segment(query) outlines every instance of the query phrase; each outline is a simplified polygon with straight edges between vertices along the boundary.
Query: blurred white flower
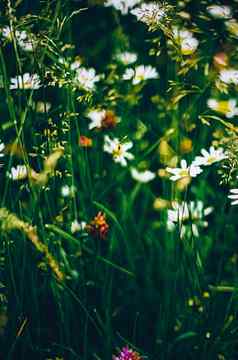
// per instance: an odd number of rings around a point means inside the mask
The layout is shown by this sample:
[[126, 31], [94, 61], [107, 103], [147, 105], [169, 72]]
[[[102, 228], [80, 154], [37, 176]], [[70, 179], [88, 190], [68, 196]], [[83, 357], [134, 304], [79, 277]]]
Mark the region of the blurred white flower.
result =
[[204, 149], [201, 150], [201, 152], [202, 156], [199, 156], [195, 157], [195, 159], [192, 164], [193, 164], [196, 166], [208, 166], [213, 164], [213, 163], [221, 161], [227, 158], [227, 156], [224, 152], [223, 148], [220, 148], [216, 149], [212, 146], [211, 146], [208, 151]]
[[94, 68], [91, 68], [87, 69], [83, 67], [79, 67], [81, 68], [76, 69], [76, 75], [75, 80], [77, 85], [81, 88], [85, 89], [86, 91], [90, 91], [94, 90], [95, 86], [95, 83], [99, 81], [100, 80], [100, 76], [95, 74], [97, 73], [96, 72]]
[[11, 89], [23, 89], [27, 90], [29, 89], [33, 89], [35, 90], [40, 88], [41, 86], [41, 84], [39, 76], [36, 74], [24, 73], [21, 77], [21, 75], [14, 77], [16, 78], [11, 78], [10, 90]]
[[[23, 30], [23, 31], [16, 30], [15, 33], [15, 37], [18, 44], [23, 50], [28, 51], [33, 51], [33, 46], [34, 42], [32, 37], [31, 40], [28, 33], [27, 35], [27, 32]], [[13, 39], [13, 35], [14, 35], [9, 26], [4, 26], [0, 31], [0, 32], [4, 38], [5, 38], [9, 41], [12, 41]]]
[[62, 185], [61, 191], [61, 195], [64, 197], [74, 196], [76, 189], [74, 186], [64, 185], [63, 187]]
[[192, 32], [185, 29], [183, 29], [179, 30], [179, 29], [175, 27], [173, 30], [173, 34], [175, 39], [178, 43], [181, 49], [182, 54], [185, 55], [190, 55], [195, 52], [199, 44], [199, 41], [194, 37]]
[[131, 10], [131, 14], [135, 15], [138, 21], [140, 21], [146, 24], [152, 30], [156, 28], [166, 15], [167, 13], [166, 8], [166, 4], [164, 4], [153, 2], [149, 2], [151, 3], [144, 3], [139, 7], [134, 8], [136, 9]]
[[232, 200], [231, 205], [237, 205], [238, 203], [238, 189], [236, 188], [230, 190], [230, 195], [228, 195], [228, 199], [229, 198]]
[[[4, 143], [1, 143], [0, 141], [0, 158], [4, 157], [4, 151], [5, 147]], [[2, 165], [4, 164], [0, 163], [0, 167], [4, 166]]]
[[124, 72], [123, 79], [126, 80], [131, 80], [132, 78], [132, 84], [135, 85], [136, 85], [146, 80], [153, 79], [155, 79], [159, 77], [157, 70], [150, 65], [147, 66], [143, 65], [139, 65], [134, 69], [130, 68], [126, 69], [125, 74]]
[[106, 111], [104, 110], [91, 110], [87, 115], [87, 117], [92, 121], [89, 124], [89, 129], [91, 130], [95, 128], [99, 129], [102, 128], [103, 124], [103, 120], [104, 120], [106, 115]]
[[184, 203], [172, 202], [172, 209], [168, 209], [167, 216], [168, 216], [167, 221], [167, 229], [172, 232], [178, 224], [181, 238], [185, 237], [185, 234], [190, 235], [197, 237], [199, 236], [199, 228], [205, 228], [208, 226], [208, 222], [203, 219], [213, 211], [212, 207], [203, 208], [205, 207], [202, 201], [193, 202], [195, 201], [190, 201], [189, 203], [185, 202]]
[[214, 17], [215, 18], [222, 18], [227, 19], [231, 17], [231, 8], [229, 6], [221, 5], [210, 5], [212, 6], [208, 6], [207, 9], [208, 13]]
[[50, 105], [52, 104], [48, 102], [38, 101], [36, 104], [36, 112], [41, 113], [47, 113], [50, 109], [52, 105]]
[[231, 69], [224, 69], [220, 71], [219, 77], [221, 81], [227, 84], [233, 84], [238, 85], [238, 70], [230, 68]]
[[106, 0], [105, 4], [103, 5], [108, 6], [112, 6], [117, 10], [118, 10], [124, 15], [128, 13], [129, 9], [133, 8], [134, 6], [138, 4], [141, 0]]
[[81, 66], [82, 62], [80, 58], [78, 57], [77, 57], [74, 62], [71, 63], [70, 68], [72, 70], [76, 70]]
[[127, 160], [132, 160], [134, 159], [134, 155], [127, 151], [133, 147], [133, 143], [131, 142], [127, 142], [121, 143], [118, 138], [111, 139], [106, 135], [104, 138], [104, 148], [103, 146], [104, 151], [110, 154], [112, 154], [114, 161], [121, 164], [122, 166], [126, 166], [127, 164]]
[[77, 219], [75, 219], [71, 224], [71, 233], [73, 234], [79, 231], [80, 231], [84, 230], [87, 224], [87, 223], [83, 221], [79, 223]]
[[143, 171], [139, 171], [135, 168], [131, 168], [131, 175], [133, 179], [139, 182], [143, 183], [147, 183], [153, 180], [155, 178], [156, 174], [148, 170]]
[[181, 160], [181, 167], [179, 168], [173, 168], [167, 167], [166, 170], [168, 172], [172, 174], [172, 175], [169, 180], [176, 181], [185, 177], [195, 177], [200, 174], [203, 170], [197, 165], [192, 163], [189, 167], [185, 159]]
[[235, 99], [230, 99], [227, 101], [219, 101], [215, 99], [208, 99], [207, 104], [209, 108], [215, 111], [219, 112], [223, 114], [228, 118], [231, 118], [237, 115], [238, 115], [238, 108], [236, 105], [237, 103]]
[[225, 25], [227, 29], [233, 36], [238, 37], [238, 24], [237, 20], [233, 19], [231, 19], [227, 21], [226, 20]]
[[27, 178], [28, 172], [27, 167], [24, 165], [17, 165], [17, 167], [12, 167], [10, 171], [10, 173], [8, 173], [8, 177], [13, 180], [15, 181], [18, 180], [22, 180], [26, 178]]
[[133, 63], [137, 61], [137, 57], [138, 57], [136, 53], [128, 52], [125, 52], [117, 54], [116, 58], [118, 58], [116, 59], [125, 65], [128, 65]]

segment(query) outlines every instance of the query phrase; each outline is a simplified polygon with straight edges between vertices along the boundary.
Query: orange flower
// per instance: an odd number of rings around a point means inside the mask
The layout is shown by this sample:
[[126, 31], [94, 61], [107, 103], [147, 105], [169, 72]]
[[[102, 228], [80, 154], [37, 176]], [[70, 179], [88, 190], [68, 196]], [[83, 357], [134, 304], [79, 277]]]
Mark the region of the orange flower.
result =
[[86, 136], [82, 135], [79, 138], [79, 145], [82, 147], [91, 147], [93, 142], [92, 143], [92, 139]]
[[87, 229], [88, 233], [96, 237], [98, 237], [102, 239], [105, 239], [108, 233], [109, 227], [106, 220], [106, 216], [104, 213], [100, 212], [98, 212], [98, 213], [90, 223], [86, 226], [86, 231]]

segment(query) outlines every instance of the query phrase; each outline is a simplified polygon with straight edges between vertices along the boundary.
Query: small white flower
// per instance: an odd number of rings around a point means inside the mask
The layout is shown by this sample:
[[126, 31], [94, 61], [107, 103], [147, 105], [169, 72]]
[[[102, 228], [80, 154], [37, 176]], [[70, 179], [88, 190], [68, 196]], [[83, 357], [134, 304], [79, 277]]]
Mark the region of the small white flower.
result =
[[38, 75], [36, 74], [25, 73], [21, 76], [18, 76], [14, 78], [11, 78], [10, 90], [11, 89], [26, 89], [24, 90], [33, 89], [39, 89], [41, 86], [40, 80]]
[[110, 154], [112, 154], [114, 161], [121, 164], [122, 166], [126, 166], [127, 164], [127, 160], [132, 160], [135, 158], [134, 157], [128, 150], [132, 148], [134, 143], [130, 142], [121, 143], [118, 138], [111, 139], [106, 135], [104, 138], [104, 148], [103, 146], [104, 151]]
[[76, 70], [81, 66], [82, 62], [80, 58], [76, 58], [74, 62], [71, 63], [70, 68], [72, 70]]
[[169, 180], [176, 181], [185, 177], [195, 177], [203, 171], [198, 165], [192, 163], [189, 167], [185, 159], [181, 160], [181, 167], [179, 168], [173, 168], [167, 167], [166, 170], [168, 172], [172, 174], [172, 175]]
[[61, 190], [61, 194], [63, 197], [67, 197], [72, 196], [75, 194], [76, 188], [73, 186], [66, 185], [62, 186]]
[[210, 207], [204, 208], [204, 205], [202, 201], [198, 201], [196, 202], [192, 201], [188, 203], [185, 202], [181, 204], [177, 202], [172, 202], [172, 209], [169, 209], [167, 213], [168, 217], [167, 222], [167, 228], [169, 231], [173, 231], [178, 223], [180, 232], [181, 239], [186, 235], [184, 234], [192, 235], [198, 238], [199, 234], [199, 228], [205, 228], [208, 226], [208, 222], [203, 218], [211, 214], [214, 208]]
[[125, 65], [128, 65], [133, 63], [137, 61], [137, 57], [138, 57], [136, 53], [128, 52], [125, 52], [117, 54], [116, 58], [118, 58], [116, 59]]
[[91, 130], [95, 128], [99, 129], [102, 128], [103, 123], [103, 119], [104, 121], [106, 115], [106, 111], [104, 110], [93, 110], [89, 112], [87, 116], [91, 121], [89, 124], [89, 129]]
[[85, 224], [87, 223], [83, 221], [79, 223], [77, 219], [75, 219], [71, 224], [71, 233], [73, 234], [79, 231], [80, 231], [84, 230], [87, 224]]
[[221, 5], [210, 5], [212, 6], [208, 6], [207, 9], [208, 13], [215, 18], [226, 19], [230, 18], [231, 16], [231, 8], [229, 6]]
[[198, 40], [194, 37], [192, 32], [187, 30], [188, 29], [182, 29], [180, 30], [176, 27], [174, 27], [173, 30], [173, 34], [176, 41], [178, 42], [181, 49], [182, 54], [185, 55], [190, 55], [195, 52], [199, 44]]
[[228, 118], [231, 118], [237, 115], [238, 115], [238, 108], [236, 105], [236, 101], [235, 99], [231, 99], [227, 101], [218, 101], [215, 99], [209, 99], [207, 103], [208, 107], [215, 111], [219, 112], [223, 114]]
[[143, 183], [147, 183], [153, 180], [155, 178], [156, 174], [148, 170], [143, 171], [139, 171], [135, 168], [132, 168], [131, 171], [131, 175], [133, 179], [139, 182]]
[[[28, 51], [33, 51], [33, 39], [30, 39], [29, 36], [26, 31], [20, 31], [16, 30], [15, 33], [15, 37], [18, 44], [23, 50]], [[13, 32], [12, 32], [10, 27], [8, 26], [4, 26], [0, 31], [3, 37], [7, 39], [8, 41], [12, 41], [13, 39]]]
[[85, 89], [86, 91], [90, 91], [94, 90], [95, 86], [95, 83], [99, 81], [100, 80], [100, 76], [95, 74], [97, 73], [96, 72], [94, 68], [91, 68], [87, 69], [83, 67], [81, 67], [76, 70], [76, 76], [75, 80], [77, 85], [81, 88]]
[[129, 9], [133, 8], [134, 6], [138, 4], [141, 0], [107, 0], [104, 5], [107, 6], [113, 6], [116, 10], [120, 11], [123, 15], [126, 15], [128, 13]]
[[150, 65], [146, 66], [144, 65], [140, 65], [136, 67], [135, 70], [131, 68], [127, 69], [126, 70], [123, 76], [124, 81], [125, 80], [129, 80], [132, 79], [132, 84], [135, 85], [136, 85], [146, 80], [159, 78], [158, 77], [158, 73], [155, 68], [154, 68]]
[[22, 180], [26, 178], [27, 178], [28, 172], [27, 167], [24, 165], [17, 165], [17, 167], [12, 167], [9, 174], [8, 173], [8, 177], [14, 181], [18, 180]]
[[238, 189], [236, 188], [230, 190], [230, 195], [228, 195], [228, 199], [229, 198], [232, 200], [231, 205], [237, 205], [238, 203]]
[[154, 2], [149, 2], [151, 3], [144, 3], [139, 7], [134, 8], [136, 9], [131, 10], [131, 14], [135, 15], [138, 21], [140, 21], [146, 24], [152, 30], [156, 28], [159, 24], [165, 17], [167, 12], [166, 11], [166, 5]]
[[209, 150], [209, 151], [202, 149], [201, 152], [202, 156], [197, 156], [194, 161], [193, 164], [196, 166], [208, 166], [213, 164], [213, 163], [221, 161], [227, 158], [227, 156], [224, 152], [223, 148], [221, 148], [215, 149], [212, 145]]
[[238, 85], [238, 70], [230, 68], [231, 69], [224, 69], [220, 71], [219, 77], [221, 81], [227, 84], [231, 84]]

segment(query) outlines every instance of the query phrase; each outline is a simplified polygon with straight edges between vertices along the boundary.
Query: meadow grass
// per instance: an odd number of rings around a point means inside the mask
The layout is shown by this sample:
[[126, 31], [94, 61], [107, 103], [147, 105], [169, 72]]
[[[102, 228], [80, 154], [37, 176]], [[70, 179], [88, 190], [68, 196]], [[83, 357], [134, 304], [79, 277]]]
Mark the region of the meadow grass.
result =
[[192, 0], [160, 2], [109, 0], [76, 1], [71, 0], [17, 1], [6, 0], [0, 6], [0, 162], [1, 201], [0, 212], [1, 255], [0, 262], [0, 359], [99, 360], [238, 359], [237, 286], [237, 187], [238, 151], [237, 103], [238, 74], [237, 66], [238, 4], [235, 0], [228, 3]]

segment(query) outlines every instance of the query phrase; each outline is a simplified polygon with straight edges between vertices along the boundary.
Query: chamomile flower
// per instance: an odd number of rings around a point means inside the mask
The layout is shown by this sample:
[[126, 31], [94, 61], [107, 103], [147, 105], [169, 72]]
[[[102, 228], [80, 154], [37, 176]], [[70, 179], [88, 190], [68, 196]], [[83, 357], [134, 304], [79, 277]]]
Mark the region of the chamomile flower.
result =
[[215, 99], [209, 99], [207, 103], [208, 107], [213, 110], [220, 113], [225, 115], [227, 118], [231, 118], [237, 115], [238, 115], [238, 110], [237, 103], [235, 99], [231, 99], [226, 101], [218, 101]]
[[228, 69], [222, 69], [219, 74], [219, 79], [223, 82], [227, 84], [231, 84], [238, 85], [238, 70], [230, 68]]
[[185, 55], [190, 55], [194, 53], [196, 51], [199, 44], [199, 41], [194, 37], [192, 32], [185, 29], [183, 29], [179, 30], [178, 28], [174, 28], [173, 30], [173, 34], [175, 39], [178, 43], [181, 49], [182, 54]]
[[73, 234], [77, 232], [82, 231], [86, 228], [87, 223], [83, 221], [82, 222], [78, 222], [78, 221], [76, 218], [71, 224], [71, 233]]
[[122, 64], [126, 66], [127, 65], [134, 63], [137, 61], [137, 57], [138, 57], [136, 53], [128, 52], [127, 51], [122, 53], [117, 54], [116, 59], [122, 63]]
[[159, 77], [157, 70], [150, 65], [139, 65], [134, 69], [130, 68], [126, 69], [125, 74], [124, 72], [123, 79], [126, 80], [132, 80], [132, 84], [135, 85], [136, 85], [144, 81], [151, 79], [155, 79]]
[[228, 195], [228, 198], [232, 200], [231, 205], [237, 205], [238, 203], [238, 189], [236, 188], [230, 190], [230, 195]]
[[11, 78], [11, 80], [10, 89], [14, 89], [35, 90], [39, 89], [41, 86], [41, 84], [39, 76], [36, 74], [25, 73], [21, 76], [18, 76], [14, 78]]
[[133, 179], [141, 183], [147, 183], [153, 180], [155, 178], [156, 174], [148, 170], [143, 171], [139, 171], [135, 168], [131, 168], [131, 175]]
[[173, 175], [170, 178], [170, 180], [175, 181], [179, 180], [185, 177], [195, 177], [200, 174], [203, 170], [197, 165], [192, 163], [189, 167], [185, 159], [181, 160], [181, 167], [179, 168], [172, 168], [168, 167], [167, 166], [166, 171]]
[[205, 208], [202, 201], [198, 201], [196, 202], [192, 201], [188, 203], [186, 202], [182, 203], [174, 202], [172, 204], [172, 209], [168, 209], [167, 216], [168, 216], [167, 221], [167, 229], [172, 232], [178, 224], [180, 231], [180, 236], [183, 238], [185, 234], [192, 235], [198, 238], [199, 234], [199, 228], [205, 228], [208, 226], [208, 222], [203, 218], [209, 215], [213, 210], [212, 206]]
[[138, 21], [140, 21], [144, 23], [148, 26], [150, 30], [155, 30], [163, 20], [166, 17], [167, 13], [168, 6], [165, 4], [158, 3], [154, 2], [149, 2], [151, 3], [142, 3], [142, 5], [132, 10], [131, 9], [131, 14], [135, 15]]
[[140, 2], [142, 0], [106, 0], [105, 4], [104, 5], [108, 7], [108, 6], [112, 6], [113, 7], [117, 10], [119, 11], [124, 15], [128, 14], [128, 11]]
[[87, 116], [91, 121], [89, 124], [89, 128], [90, 130], [94, 129], [111, 128], [115, 127], [118, 121], [117, 117], [116, 116], [113, 111], [108, 110], [108, 111], [104, 109], [100, 110], [95, 109], [90, 111]]
[[26, 179], [28, 175], [28, 171], [26, 166], [24, 165], [17, 165], [17, 167], [12, 167], [9, 174], [8, 173], [8, 177], [14, 181]]
[[0, 31], [1, 35], [10, 42], [11, 41], [13, 40], [13, 36], [15, 35], [16, 40], [18, 44], [23, 50], [28, 51], [33, 51], [33, 39], [30, 39], [29, 36], [25, 30], [22, 31], [16, 30], [14, 34], [13, 32], [9, 26], [4, 26]]
[[221, 5], [210, 5], [212, 6], [208, 6], [207, 9], [208, 13], [213, 17], [219, 19], [229, 19], [231, 16], [231, 8], [229, 6]]
[[76, 69], [76, 74], [75, 81], [77, 86], [87, 91], [91, 91], [95, 89], [95, 84], [100, 80], [100, 76], [95, 74], [97, 73], [96, 72], [94, 68], [91, 68], [87, 69], [84, 67], [78, 67], [80, 68]]
[[197, 156], [193, 162], [194, 165], [197, 166], [207, 166], [212, 165], [212, 164], [223, 160], [227, 158], [227, 156], [223, 149], [224, 148], [220, 148], [216, 149], [212, 146], [211, 146], [208, 151], [204, 149], [201, 150], [201, 152], [202, 156]]
[[106, 135], [104, 138], [104, 145], [103, 150], [108, 153], [112, 155], [113, 159], [116, 163], [120, 163], [121, 166], [126, 166], [128, 160], [132, 160], [134, 159], [134, 155], [127, 151], [129, 150], [133, 147], [133, 143], [129, 141], [130, 142], [120, 142], [118, 138], [110, 139], [110, 137]]

